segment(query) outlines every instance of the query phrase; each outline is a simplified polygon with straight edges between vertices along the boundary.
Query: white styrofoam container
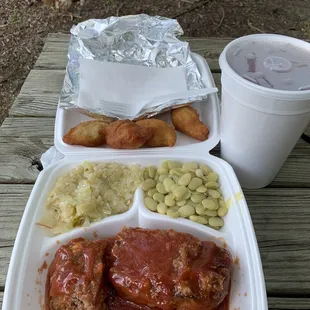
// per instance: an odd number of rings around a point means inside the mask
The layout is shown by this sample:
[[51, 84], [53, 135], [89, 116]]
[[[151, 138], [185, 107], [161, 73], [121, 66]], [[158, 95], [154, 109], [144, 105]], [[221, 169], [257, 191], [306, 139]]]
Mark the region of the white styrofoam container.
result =
[[[208, 95], [207, 104], [198, 102], [193, 105], [200, 115], [201, 120], [206, 124], [207, 124], [210, 131], [207, 141], [201, 142], [183, 134], [184, 133], [177, 132], [177, 138], [175, 146], [170, 151], [192, 151], [192, 147], [202, 147], [208, 150], [213, 149], [220, 139], [219, 120], [218, 98], [216, 93], [210, 95]], [[115, 153], [115, 149], [112, 149], [106, 146], [98, 147], [86, 147], [69, 145], [63, 142], [62, 138], [70, 129], [84, 121], [91, 120], [92, 118], [78, 112], [57, 108], [55, 125], [54, 146], [62, 153], [67, 155], [74, 154], [81, 154], [87, 152], [87, 154], [108, 154]], [[206, 60], [197, 54], [192, 53], [192, 58], [196, 63], [202, 78], [205, 87], [214, 87], [214, 82]], [[172, 124], [170, 117], [170, 113], [165, 113], [156, 117]], [[163, 147], [150, 149], [152, 153], [160, 153], [167, 152], [168, 147]], [[117, 154], [127, 153], [128, 154], [136, 154], [137, 150], [117, 150]], [[138, 150], [139, 154], [147, 153], [151, 152], [149, 148], [142, 148]]]
[[[3, 303], [3, 310], [36, 310], [43, 309], [46, 276], [47, 270], [37, 271], [45, 261], [50, 264], [58, 247], [76, 237], [81, 237], [94, 239], [97, 234], [99, 238], [116, 235], [124, 226], [165, 229], [172, 229], [192, 234], [200, 239], [213, 241], [220, 246], [226, 246], [235, 260], [232, 276], [229, 309], [252, 310], [268, 310], [264, 279], [258, 247], [249, 211], [239, 183], [231, 166], [222, 160], [209, 154], [210, 149], [214, 147], [219, 141], [219, 105], [217, 96], [214, 94], [209, 96], [206, 103], [201, 104], [200, 114], [210, 130], [210, 138], [204, 142], [197, 142], [190, 139], [184, 140], [180, 135], [178, 145], [172, 148], [125, 150], [119, 151], [106, 148], [84, 148], [61, 145], [60, 134], [67, 129], [65, 112], [58, 111], [55, 132], [55, 145], [65, 154], [65, 158], [43, 170], [39, 175], [31, 194], [24, 213], [16, 239], [8, 272]], [[143, 191], [139, 188], [136, 192], [132, 207], [125, 213], [109, 217], [91, 225], [87, 228], [78, 228], [58, 236], [53, 236], [36, 224], [43, 214], [47, 197], [59, 176], [86, 160], [97, 163], [108, 162], [117, 162], [126, 164], [159, 165], [162, 160], [167, 159], [176, 160], [184, 162], [193, 161], [206, 164], [218, 174], [220, 185], [225, 200], [230, 202], [230, 208], [228, 213], [225, 217], [225, 226], [218, 231], [185, 219], [171, 219], [165, 215], [154, 213], [145, 208], [143, 201]], [[209, 72], [206, 77], [207, 85], [213, 86], [214, 82], [206, 63], [204, 65], [205, 72]], [[77, 122], [82, 120], [83, 116]]]

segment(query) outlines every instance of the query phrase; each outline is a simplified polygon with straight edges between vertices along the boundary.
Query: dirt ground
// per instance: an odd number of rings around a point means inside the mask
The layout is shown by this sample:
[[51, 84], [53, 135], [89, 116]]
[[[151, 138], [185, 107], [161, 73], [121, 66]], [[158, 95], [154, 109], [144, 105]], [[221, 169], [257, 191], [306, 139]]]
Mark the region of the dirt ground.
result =
[[8, 113], [8, 111], [39, 54], [42, 48], [46, 35], [51, 32], [69, 32], [71, 26], [88, 18], [102, 18], [110, 16], [144, 13], [152, 15], [159, 15], [178, 19], [187, 36], [206, 37], [210, 36], [227, 37], [236, 37], [252, 33], [278, 33], [305, 39], [310, 39], [310, 0], [275, 0], [271, 1], [253, 0], [240, 1], [236, 0], [146, 0], [87, 0], [82, 8], [77, 1], [67, 12], [59, 12], [48, 6], [43, 5], [41, 0], [0, 0], [0, 125]]

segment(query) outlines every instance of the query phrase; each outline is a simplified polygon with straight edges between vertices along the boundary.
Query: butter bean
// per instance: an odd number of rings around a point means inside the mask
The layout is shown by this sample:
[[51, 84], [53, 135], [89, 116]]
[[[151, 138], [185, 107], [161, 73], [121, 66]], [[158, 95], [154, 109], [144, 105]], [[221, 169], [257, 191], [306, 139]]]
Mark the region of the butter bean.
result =
[[156, 193], [158, 193], [156, 188], [152, 188], [154, 189], [150, 189], [147, 194], [148, 194], [149, 197], [154, 197], [152, 196]]
[[190, 205], [194, 207], [196, 206], [196, 203], [194, 202], [190, 199], [189, 199], [186, 201], [186, 205]]
[[168, 209], [166, 214], [170, 217], [173, 218], [178, 218], [179, 216], [179, 212], [177, 211], [171, 210], [173, 209]]
[[156, 184], [155, 180], [148, 178], [150, 179], [146, 179], [142, 184], [142, 188], [144, 191], [148, 191], [150, 189], [155, 188]]
[[214, 217], [217, 216], [217, 211], [215, 210], [208, 210], [208, 208], [205, 212], [205, 215], [210, 217]]
[[209, 193], [207, 194], [213, 198], [217, 198], [216, 199], [220, 197], [220, 193], [217, 191], [213, 189], [208, 189], [207, 193]]
[[186, 218], [190, 216], [195, 214], [195, 210], [193, 206], [185, 205], [181, 207], [178, 210], [179, 213], [181, 217]]
[[210, 199], [205, 199], [202, 201], [202, 205], [209, 210], [217, 210], [218, 208], [218, 207], [214, 201]]
[[203, 171], [204, 175], [208, 176], [207, 175], [211, 172], [213, 171], [206, 165], [202, 164], [201, 164], [200, 163], [199, 168]]
[[159, 193], [166, 194], [167, 193], [166, 189], [165, 189], [163, 184], [161, 183], [157, 183], [156, 188]]
[[171, 169], [170, 171], [170, 175], [174, 175], [180, 177], [184, 174], [180, 168], [174, 168], [176, 169]]
[[188, 188], [193, 191], [194, 190], [196, 190], [201, 184], [202, 186], [202, 180], [196, 177], [194, 177], [190, 182], [188, 185]]
[[157, 172], [159, 175], [168, 174], [169, 172], [168, 168], [163, 167], [159, 167], [157, 171]]
[[148, 169], [148, 173], [150, 178], [154, 179], [156, 175], [157, 169], [155, 166], [149, 166]]
[[208, 182], [204, 185], [209, 189], [217, 189], [219, 188], [219, 184], [218, 183], [214, 181], [209, 181], [211, 182]]
[[143, 179], [145, 180], [149, 178], [150, 178], [148, 171], [148, 169], [145, 169], [143, 173]]
[[219, 200], [219, 206], [222, 207], [226, 207], [225, 201], [221, 198]]
[[197, 203], [195, 210], [198, 215], [204, 215], [206, 210], [203, 206], [204, 205], [198, 204]]
[[208, 181], [206, 176], [202, 176], [204, 177], [201, 177], [202, 181], [205, 183], [209, 182]]
[[166, 195], [164, 199], [165, 204], [170, 207], [176, 206], [175, 205], [176, 203], [171, 194], [167, 195]]
[[144, 200], [144, 203], [147, 208], [152, 211], [157, 211], [157, 207], [158, 203], [151, 198], [150, 197], [146, 197]]
[[172, 193], [173, 192], [174, 194], [175, 189], [179, 187], [179, 185], [177, 184], [173, 184], [170, 189]]
[[176, 184], [175, 183], [171, 178], [168, 177], [164, 179], [163, 184], [167, 192], [170, 192], [171, 190], [172, 185]]
[[169, 169], [169, 160], [166, 160], [162, 161], [162, 162], [159, 168]]
[[162, 193], [158, 193], [158, 192], [154, 194], [152, 198], [156, 201], [159, 202], [163, 202], [165, 201], [165, 197]]
[[173, 180], [174, 182], [178, 184], [179, 178], [181, 178], [175, 175], [170, 175], [170, 176]]
[[224, 207], [221, 207], [217, 210], [218, 216], [223, 217], [227, 214], [228, 210], [226, 207], [227, 206], [222, 206]]
[[174, 196], [178, 202], [179, 201], [186, 199], [185, 197], [189, 194], [188, 193], [190, 194], [188, 190], [185, 186], [178, 186], [173, 192]]
[[163, 183], [163, 182], [167, 177], [168, 179], [168, 174], [162, 174], [164, 175], [159, 175], [158, 181], [162, 183]]
[[215, 183], [218, 179], [218, 175], [216, 173], [212, 172], [208, 174], [207, 177], [208, 182], [214, 181]]
[[182, 175], [178, 181], [178, 184], [184, 186], [188, 186], [186, 185], [190, 184], [192, 177], [190, 173], [185, 173], [183, 176]]
[[209, 220], [209, 225], [213, 227], [222, 227], [224, 224], [224, 222], [222, 218], [218, 217], [211, 217]]
[[184, 195], [184, 199], [189, 199], [191, 197], [192, 193], [191, 194], [190, 190], [187, 189], [187, 192], [185, 196]]
[[195, 172], [196, 176], [200, 178], [204, 176], [203, 170], [201, 169], [197, 169]]
[[186, 205], [186, 200], [180, 200], [182, 201], [178, 201], [177, 200], [176, 205], [180, 207]]
[[142, 188], [146, 193], [144, 201], [146, 207], [152, 211], [156, 211], [161, 214], [166, 214], [172, 218], [182, 217], [218, 229], [224, 225], [224, 221], [220, 218], [227, 214], [228, 210], [219, 187], [218, 179], [218, 175], [214, 172], [205, 164], [198, 164], [193, 162], [183, 163], [171, 160], [166, 160], [161, 163], [159, 167], [151, 166], [145, 168], [143, 174], [144, 180], [142, 184]]
[[180, 168], [182, 167], [182, 163], [181, 162], [173, 161], [169, 161], [168, 163], [168, 167], [169, 169]]
[[202, 201], [205, 197], [205, 195], [201, 194], [193, 194], [191, 197], [191, 199], [194, 203], [198, 203], [202, 202]]
[[198, 223], [206, 225], [208, 224], [208, 220], [205, 218], [201, 216], [192, 215], [189, 217], [190, 219], [191, 220]]
[[198, 168], [198, 164], [194, 163], [185, 163], [184, 165], [183, 163], [182, 170], [185, 174], [186, 173], [190, 172], [193, 168], [194, 169], [196, 170]]
[[198, 187], [197, 186], [196, 191], [199, 193], [203, 193], [207, 192], [207, 188], [204, 186], [202, 185]]
[[164, 204], [166, 203], [161, 202], [163, 203], [159, 203], [157, 206], [157, 212], [161, 214], [166, 214], [166, 213], [168, 209], [168, 207]]

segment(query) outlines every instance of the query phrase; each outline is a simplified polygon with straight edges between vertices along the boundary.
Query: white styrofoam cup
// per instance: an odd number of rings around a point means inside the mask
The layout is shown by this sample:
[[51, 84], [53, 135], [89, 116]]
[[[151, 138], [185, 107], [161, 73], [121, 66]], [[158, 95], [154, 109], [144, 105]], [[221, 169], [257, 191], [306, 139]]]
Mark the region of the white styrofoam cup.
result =
[[270, 184], [277, 174], [308, 124], [310, 119], [310, 90], [302, 91], [292, 91], [271, 89], [252, 83], [238, 75], [230, 66], [227, 61], [227, 52], [240, 44], [248, 41], [281, 42], [289, 43], [299, 48], [310, 50], [310, 44], [304, 41], [282, 35], [260, 34], [238, 38], [227, 45], [221, 54], [219, 61], [222, 72], [221, 80], [222, 86], [221, 141], [221, 157], [232, 165], [243, 188], [261, 188]]

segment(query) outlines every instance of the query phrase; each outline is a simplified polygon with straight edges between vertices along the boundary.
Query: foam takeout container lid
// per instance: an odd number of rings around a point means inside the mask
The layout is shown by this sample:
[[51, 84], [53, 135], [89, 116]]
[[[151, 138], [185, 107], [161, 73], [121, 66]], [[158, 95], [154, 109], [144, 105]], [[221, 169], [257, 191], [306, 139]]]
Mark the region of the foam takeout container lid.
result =
[[[114, 150], [107, 148], [93, 148], [74, 147], [62, 144], [62, 133], [86, 118], [84, 115], [77, 119], [67, 111], [58, 110], [55, 131], [55, 146], [66, 156], [40, 172], [29, 199], [17, 234], [7, 277], [3, 302], [3, 310], [39, 310], [44, 309], [44, 298], [47, 270], [41, 267], [50, 264], [59, 246], [66, 243], [70, 240], [79, 237], [94, 239], [116, 235], [124, 226], [133, 227], [139, 226], [145, 228], [156, 229], [171, 229], [192, 234], [202, 240], [213, 241], [220, 246], [227, 247], [234, 259], [234, 266], [232, 274], [229, 309], [250, 310], [268, 310], [265, 285], [259, 251], [248, 207], [239, 183], [231, 166], [220, 158], [210, 155], [209, 151], [219, 142], [219, 104], [217, 94], [208, 95], [207, 103], [200, 103], [200, 116], [210, 129], [210, 138], [202, 143], [187, 137], [178, 137], [179, 143], [174, 147], [168, 148], [129, 150]], [[151, 212], [144, 206], [142, 188], [137, 189], [132, 207], [125, 213], [108, 217], [92, 224], [86, 228], [79, 227], [57, 236], [53, 236], [36, 224], [43, 215], [45, 202], [57, 179], [62, 175], [86, 160], [96, 163], [115, 162], [126, 164], [140, 164], [141, 166], [158, 165], [165, 159], [186, 162], [192, 161], [208, 165], [213, 171], [219, 175], [219, 184], [224, 198], [230, 210], [225, 217], [225, 225], [218, 231], [186, 219], [171, 219], [167, 216]], [[207, 85], [214, 86], [214, 81], [206, 63], [201, 59], [197, 62]], [[195, 61], [200, 58], [195, 56]]]

